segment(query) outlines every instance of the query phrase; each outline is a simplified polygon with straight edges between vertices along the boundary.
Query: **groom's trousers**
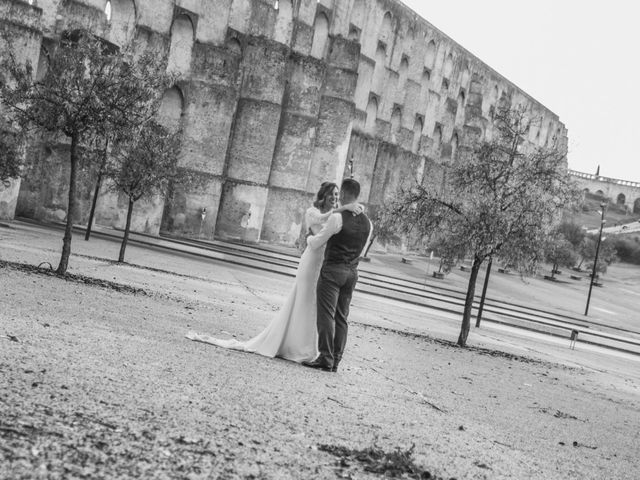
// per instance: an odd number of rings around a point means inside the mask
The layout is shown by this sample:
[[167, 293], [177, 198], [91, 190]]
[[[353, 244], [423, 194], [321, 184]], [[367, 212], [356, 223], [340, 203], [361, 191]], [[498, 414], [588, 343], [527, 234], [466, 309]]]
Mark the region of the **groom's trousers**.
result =
[[353, 265], [342, 263], [340, 264], [324, 264], [321, 270], [317, 285], [317, 323], [319, 356], [318, 361], [330, 367], [335, 366], [341, 361], [347, 338], [348, 327], [347, 320], [352, 294], [358, 279], [357, 264]]

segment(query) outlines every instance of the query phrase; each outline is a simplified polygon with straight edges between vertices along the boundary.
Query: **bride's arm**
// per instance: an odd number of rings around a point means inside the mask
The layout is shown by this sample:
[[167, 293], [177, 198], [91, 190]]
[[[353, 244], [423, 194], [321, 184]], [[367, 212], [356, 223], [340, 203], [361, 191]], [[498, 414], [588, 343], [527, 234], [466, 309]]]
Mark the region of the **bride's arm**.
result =
[[321, 230], [322, 226], [327, 220], [333, 212], [331, 210], [325, 213], [321, 213], [320, 210], [315, 207], [311, 207], [307, 210], [305, 219], [307, 227], [310, 232], [315, 235]]

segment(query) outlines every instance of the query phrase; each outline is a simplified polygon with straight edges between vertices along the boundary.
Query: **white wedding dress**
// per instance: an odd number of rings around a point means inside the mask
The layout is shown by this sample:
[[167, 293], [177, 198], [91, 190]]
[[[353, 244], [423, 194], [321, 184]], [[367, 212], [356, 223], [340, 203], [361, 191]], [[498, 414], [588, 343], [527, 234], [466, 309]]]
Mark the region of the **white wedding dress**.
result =
[[[315, 250], [307, 247], [301, 256], [293, 287], [280, 311], [260, 334], [246, 341], [239, 341], [235, 339], [223, 339], [191, 332], [185, 336], [191, 340], [203, 342], [226, 348], [255, 353], [269, 357], [279, 357], [296, 362], [310, 361], [316, 358], [318, 354], [317, 346], [316, 307], [316, 286], [324, 255], [324, 246]], [[310, 229], [315, 233], [320, 230], [329, 217], [330, 213], [322, 214], [316, 207], [310, 207], [305, 214], [306, 229]]]

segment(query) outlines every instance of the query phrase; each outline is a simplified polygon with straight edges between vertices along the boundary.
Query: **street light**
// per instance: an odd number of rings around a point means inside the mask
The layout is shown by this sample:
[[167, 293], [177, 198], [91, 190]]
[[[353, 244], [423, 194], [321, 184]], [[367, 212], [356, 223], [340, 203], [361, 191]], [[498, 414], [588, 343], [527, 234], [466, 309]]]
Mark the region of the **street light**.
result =
[[606, 208], [607, 204], [603, 202], [600, 206], [601, 206], [601, 221], [598, 239], [596, 249], [594, 262], [591, 277], [588, 295], [584, 316], [588, 315], [589, 306], [592, 290], [593, 284], [595, 280], [597, 264], [598, 260], [599, 250], [602, 238], [603, 227], [606, 222], [604, 218]]

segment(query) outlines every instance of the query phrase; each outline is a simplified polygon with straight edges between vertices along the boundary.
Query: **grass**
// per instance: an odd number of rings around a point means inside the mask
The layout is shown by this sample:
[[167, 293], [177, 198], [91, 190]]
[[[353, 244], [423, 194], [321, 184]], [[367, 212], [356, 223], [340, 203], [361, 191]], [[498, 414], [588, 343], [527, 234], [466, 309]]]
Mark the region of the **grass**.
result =
[[[567, 212], [566, 218], [589, 229], [599, 228], [601, 219], [600, 208], [603, 198], [597, 195], [587, 193], [581, 209], [576, 212]], [[640, 213], [629, 213], [624, 206], [618, 205], [611, 199], [606, 199], [608, 203], [607, 209], [605, 215], [607, 222], [607, 226], [614, 226], [633, 222], [640, 219]]]

